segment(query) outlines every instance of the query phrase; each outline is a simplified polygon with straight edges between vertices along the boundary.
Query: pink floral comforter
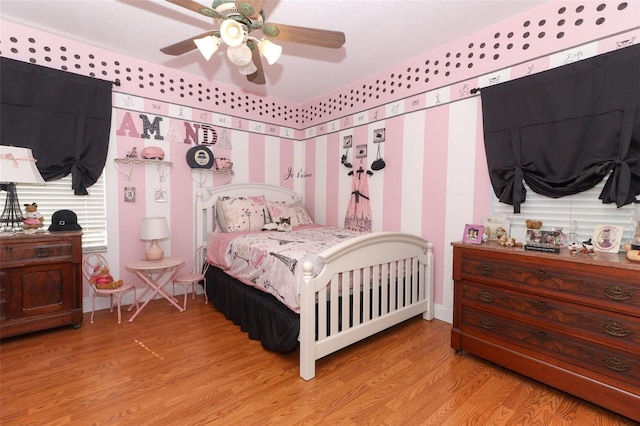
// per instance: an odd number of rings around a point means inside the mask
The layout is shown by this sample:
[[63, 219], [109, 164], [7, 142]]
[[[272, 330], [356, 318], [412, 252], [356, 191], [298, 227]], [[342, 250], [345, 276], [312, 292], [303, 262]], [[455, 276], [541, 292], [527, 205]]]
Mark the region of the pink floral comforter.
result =
[[207, 257], [210, 263], [222, 269], [228, 274], [245, 283], [273, 295], [292, 310], [299, 313], [300, 304], [298, 286], [302, 279], [302, 265], [307, 259], [314, 263], [314, 273], [317, 274], [324, 266], [316, 256], [322, 251], [342, 241], [363, 234], [359, 232], [336, 227], [326, 227], [315, 225], [305, 225], [288, 232], [264, 231], [229, 233], [214, 233], [210, 235], [207, 250]]

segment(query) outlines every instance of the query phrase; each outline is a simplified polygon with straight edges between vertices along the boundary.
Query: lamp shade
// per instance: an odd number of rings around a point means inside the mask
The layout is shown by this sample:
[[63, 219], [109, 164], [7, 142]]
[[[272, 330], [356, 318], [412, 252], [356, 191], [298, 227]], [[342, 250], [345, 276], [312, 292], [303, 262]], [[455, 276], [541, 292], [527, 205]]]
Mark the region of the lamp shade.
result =
[[141, 219], [140, 230], [140, 240], [156, 240], [168, 238], [170, 234], [167, 221], [165, 217], [149, 217]]
[[239, 69], [240, 74], [245, 75], [250, 75], [256, 72], [257, 71], [257, 67], [251, 60], [248, 65], [244, 66]]
[[238, 46], [231, 46], [227, 48], [227, 55], [230, 61], [234, 64], [240, 67], [245, 67], [251, 63], [252, 57], [252, 53], [250, 48], [246, 44], [242, 44]]
[[31, 149], [19, 147], [0, 145], [0, 182], [5, 183], [37, 184], [44, 185], [45, 183], [35, 164], [36, 161], [33, 156]]
[[168, 238], [170, 234], [167, 222], [165, 217], [148, 217], [141, 220], [139, 236], [141, 240], [151, 240], [152, 242], [146, 252], [146, 259], [151, 261], [156, 260], [161, 260], [164, 256], [164, 252], [157, 242], [157, 240]]
[[245, 35], [244, 34], [244, 30], [241, 24], [233, 19], [227, 19], [220, 25], [220, 31], [221, 37], [225, 43], [229, 46], [238, 46], [244, 42]]
[[22, 227], [25, 230], [33, 231], [42, 225], [37, 223], [27, 224], [24, 220], [17, 194], [16, 183], [23, 184], [45, 185], [44, 180], [38, 170], [31, 149], [19, 147], [0, 145], [0, 183], [6, 184], [6, 192], [5, 205], [0, 218], [0, 226], [3, 231], [9, 231], [14, 232]]
[[213, 35], [208, 35], [202, 38], [193, 40], [201, 54], [202, 54], [208, 62], [212, 56], [218, 49], [220, 41], [219, 38]]
[[281, 55], [282, 51], [282, 47], [268, 40], [262, 40], [259, 45], [259, 49], [261, 53], [265, 58], [270, 65], [272, 65], [277, 61]]

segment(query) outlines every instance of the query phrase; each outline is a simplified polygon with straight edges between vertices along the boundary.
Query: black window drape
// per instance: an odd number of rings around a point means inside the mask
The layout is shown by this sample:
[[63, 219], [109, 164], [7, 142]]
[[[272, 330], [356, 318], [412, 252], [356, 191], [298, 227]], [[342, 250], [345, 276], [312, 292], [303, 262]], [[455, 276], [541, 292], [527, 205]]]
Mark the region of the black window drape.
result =
[[52, 69], [6, 58], [0, 58], [0, 122], [0, 141], [2, 145], [11, 145], [31, 148], [39, 170], [46, 181], [55, 180], [72, 174], [72, 187], [76, 195], [87, 195], [87, 189], [98, 180], [106, 162], [109, 139], [112, 105], [112, 86], [111, 82]]
[[500, 201], [514, 206], [514, 213], [520, 213], [520, 205], [527, 200], [523, 180], [535, 192], [554, 198], [575, 194], [593, 187], [612, 171], [600, 195], [603, 203], [615, 203], [619, 207], [634, 202], [640, 193], [640, 44], [608, 53], [543, 72], [482, 89], [481, 93], [486, 156], [493, 189]]

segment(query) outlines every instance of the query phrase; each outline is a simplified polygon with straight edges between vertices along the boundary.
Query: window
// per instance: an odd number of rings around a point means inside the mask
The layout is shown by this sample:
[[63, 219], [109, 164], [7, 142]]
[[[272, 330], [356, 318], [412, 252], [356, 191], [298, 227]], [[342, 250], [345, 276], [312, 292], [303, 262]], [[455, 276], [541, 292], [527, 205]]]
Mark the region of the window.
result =
[[502, 203], [493, 195], [493, 215], [505, 215], [511, 222], [511, 235], [519, 241], [524, 242], [526, 231], [525, 219], [542, 220], [544, 230], [551, 230], [556, 227], [562, 227], [565, 234], [569, 234], [572, 220], [576, 222], [579, 241], [586, 241], [592, 237], [595, 227], [600, 224], [623, 226], [624, 230], [622, 241], [624, 243], [629, 241], [635, 232], [636, 221], [640, 220], [640, 204], [630, 204], [617, 209], [615, 204], [603, 204], [598, 197], [606, 181], [606, 177], [597, 185], [589, 190], [570, 196], [554, 199], [535, 193], [525, 184], [526, 192], [526, 200], [521, 206], [521, 214], [513, 214], [513, 206]]
[[[78, 218], [78, 222], [83, 229], [83, 251], [94, 251], [106, 249], [107, 245], [106, 222], [106, 212], [104, 172], [96, 183], [88, 188], [89, 196], [75, 196], [71, 187], [71, 175], [58, 180], [46, 182], [46, 186], [17, 185], [17, 192], [21, 207], [24, 213], [24, 204], [37, 203], [39, 212], [45, 217], [45, 230], [50, 225], [52, 216], [55, 211], [66, 209], [74, 211]], [[0, 191], [0, 205], [4, 206], [6, 191]]]

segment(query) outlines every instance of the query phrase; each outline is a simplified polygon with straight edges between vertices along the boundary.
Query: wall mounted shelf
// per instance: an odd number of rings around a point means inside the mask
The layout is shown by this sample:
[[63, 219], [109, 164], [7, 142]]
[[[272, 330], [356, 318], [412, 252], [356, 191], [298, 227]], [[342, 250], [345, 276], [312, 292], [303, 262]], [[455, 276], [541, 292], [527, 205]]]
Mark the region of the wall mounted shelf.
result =
[[231, 176], [235, 174], [232, 168], [224, 169], [219, 169], [214, 168], [210, 169], [192, 169], [192, 178], [201, 188], [206, 181], [208, 174], [218, 175], [222, 175]]
[[[127, 180], [130, 180], [132, 169], [134, 164], [139, 165], [139, 164], [150, 165], [156, 165], [158, 170], [159, 178], [160, 182], [165, 182], [166, 178], [170, 173], [172, 165], [172, 162], [162, 160], [133, 158], [125, 157], [127, 158], [115, 158], [114, 163], [116, 170], [121, 174], [125, 176]], [[128, 170], [125, 172], [119, 168], [118, 164], [122, 164], [128, 167]]]

